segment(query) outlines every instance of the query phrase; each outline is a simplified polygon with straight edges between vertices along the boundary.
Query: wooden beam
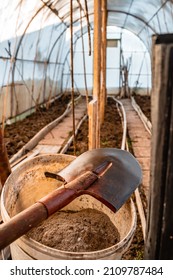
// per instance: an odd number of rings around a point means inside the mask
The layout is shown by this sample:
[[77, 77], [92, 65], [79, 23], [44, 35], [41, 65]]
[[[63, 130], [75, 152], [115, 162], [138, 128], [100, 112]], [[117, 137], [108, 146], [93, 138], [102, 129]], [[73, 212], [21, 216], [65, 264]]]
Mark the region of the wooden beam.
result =
[[93, 99], [96, 100], [97, 100], [97, 111], [96, 120], [97, 124], [96, 125], [97, 129], [95, 133], [96, 141], [96, 148], [99, 148], [100, 144], [100, 91], [101, 85], [100, 87], [101, 81], [101, 75], [100, 77], [101, 69], [101, 0], [94, 0], [94, 64], [93, 62], [94, 66], [93, 73], [94, 74], [93, 81]]
[[71, 82], [71, 90], [72, 108], [73, 116], [72, 120], [73, 126], [73, 134], [74, 138], [73, 139], [73, 143], [74, 155], [76, 155], [76, 143], [75, 126], [75, 110], [74, 93], [74, 60], [73, 43], [73, 0], [70, 0], [70, 64]]
[[100, 89], [100, 79], [101, 61], [101, 0], [94, 0], [94, 59], [94, 69], [93, 89], [93, 99], [99, 99]]
[[95, 138], [97, 127], [97, 120], [96, 122], [97, 114], [97, 100], [92, 100], [89, 104], [88, 108], [89, 124], [89, 150], [91, 150], [97, 148], [96, 141], [96, 136]]
[[100, 120], [102, 124], [104, 120], [105, 111], [106, 99], [106, 61], [107, 43], [107, 0], [102, 0], [102, 38], [101, 58], [101, 86], [100, 105]]
[[167, 34], [169, 35], [159, 35], [153, 37], [153, 84], [151, 104], [152, 106], [152, 123], [153, 127], [152, 136], [151, 165], [151, 185], [148, 214], [147, 231], [145, 250], [145, 259], [164, 259], [162, 260], [173, 259], [173, 209], [172, 205], [173, 191], [173, 117], [173, 35]]

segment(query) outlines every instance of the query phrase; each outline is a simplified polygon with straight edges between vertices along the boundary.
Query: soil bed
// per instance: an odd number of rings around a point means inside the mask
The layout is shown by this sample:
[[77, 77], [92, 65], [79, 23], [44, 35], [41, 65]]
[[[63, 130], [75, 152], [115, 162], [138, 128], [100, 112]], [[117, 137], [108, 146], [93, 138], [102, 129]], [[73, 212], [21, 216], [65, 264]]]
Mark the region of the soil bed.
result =
[[136, 103], [140, 106], [141, 109], [147, 118], [151, 121], [151, 100], [150, 96], [145, 96], [135, 95], [135, 99]]
[[38, 132], [45, 126], [57, 118], [62, 115], [66, 108], [68, 103], [70, 100], [70, 96], [62, 96], [51, 104], [48, 110], [44, 107], [45, 108], [40, 108], [36, 112], [25, 118], [25, 119], [9, 125], [6, 125], [5, 130], [5, 141], [9, 158], [13, 156], [16, 153]]
[[[105, 116], [103, 124], [101, 125], [101, 129], [100, 133], [101, 137], [100, 142], [100, 146], [101, 148], [112, 147], [117, 148], [121, 148], [121, 144], [122, 134], [123, 133], [121, 119], [117, 110], [116, 103], [112, 98], [108, 98], [107, 103], [107, 105], [105, 109]], [[80, 129], [76, 138], [76, 144], [77, 142], [76, 149], [76, 155], [82, 154], [83, 153], [88, 150], [88, 119], [83, 122], [83, 123]], [[72, 144], [66, 153], [70, 154], [74, 154], [74, 149]]]

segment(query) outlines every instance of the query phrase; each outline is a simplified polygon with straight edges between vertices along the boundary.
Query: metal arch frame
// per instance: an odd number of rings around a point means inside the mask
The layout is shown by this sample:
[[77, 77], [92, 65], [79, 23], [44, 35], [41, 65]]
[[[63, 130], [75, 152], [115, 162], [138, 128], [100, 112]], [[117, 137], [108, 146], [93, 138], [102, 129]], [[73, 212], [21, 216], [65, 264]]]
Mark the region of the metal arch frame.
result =
[[[153, 18], [168, 1], [169, 0], [166, 0], [162, 5], [152, 17], [148, 22], [144, 20], [138, 16], [131, 13], [130, 14], [130, 10], [129, 8], [129, 12], [125, 12], [121, 10], [116, 9], [112, 10], [114, 9], [109, 9], [107, 10], [108, 14], [112, 12], [113, 13], [118, 13], [125, 14], [127, 15], [126, 19], [127, 21], [127, 17], [130, 16], [142, 22], [143, 24], [144, 22], [144, 26], [138, 33], [131, 30], [131, 32], [135, 34], [137, 37], [141, 37], [139, 36], [145, 28], [149, 28], [152, 32], [152, 33], [157, 34], [157, 32], [154, 27], [153, 28], [151, 24], [148, 23], [153, 19]], [[125, 23], [123, 27], [119, 25], [119, 27], [121, 27], [125, 29], [129, 30], [128, 27], [125, 26]], [[74, 22], [74, 24], [78, 22], [79, 20], [80, 19], [76, 19]], [[95, 14], [93, 12], [88, 14], [90, 15], [90, 16]], [[90, 27], [92, 30], [92, 23], [90, 23]], [[65, 16], [67, 17], [63, 17], [66, 18], [70, 15]], [[146, 45], [144, 41], [143, 43]], [[147, 48], [148, 50], [148, 46], [146, 46]], [[132, 4], [134, 2], [130, 3]], [[84, 15], [83, 18], [85, 17]], [[85, 25], [84, 28], [86, 25], [85, 23]], [[141, 40], [143, 41], [142, 38]], [[131, 4], [130, 6], [131, 8]]]
[[[76, 45], [77, 41], [82, 37], [81, 33], [79, 36], [78, 33], [78, 32], [76, 32], [76, 38], [73, 44], [74, 45]], [[70, 47], [67, 51], [66, 56], [65, 54], [65, 58], [63, 64], [65, 64], [70, 51]], [[86, 24], [84, 28], [83, 26], [83, 35], [85, 35], [88, 31], [87, 32], [87, 28]]]
[[[47, 60], [47, 62], [49, 62], [51, 54], [52, 54], [53, 50], [55, 47], [57, 43], [60, 38], [69, 27], [69, 26], [65, 21], [64, 23], [64, 19], [68, 17], [69, 15], [67, 12], [66, 17], [63, 17], [63, 19], [59, 17], [65, 25], [65, 28], [55, 41], [49, 53]], [[51, 6], [47, 4], [49, 3], [47, 2], [45, 2], [41, 0], [48, 9], [49, 9], [58, 16], [58, 12], [56, 12], [56, 9], [51, 9]], [[74, 33], [74, 34], [76, 37], [75, 43], [79, 38], [79, 35], [78, 37], [77, 33]], [[83, 18], [87, 17], [86, 16], [85, 10], [84, 12], [84, 14]], [[66, 4], [62, 6], [61, 9], [65, 7], [68, 4]], [[72, 23], [75, 23], [81, 19], [77, 19], [79, 20], [76, 20]], [[67, 55], [69, 52], [68, 50]], [[63, 61], [66, 61], [66, 57], [65, 60]], [[76, 9], [78, 9], [77, 6]], [[82, 6], [83, 11], [84, 10], [83, 8]], [[86, 27], [86, 24], [85, 25]]]
[[[11, 58], [13, 63], [12, 66], [11, 75], [12, 79], [12, 83], [13, 87], [12, 86], [12, 91], [15, 90], [14, 77], [16, 66], [16, 58], [20, 48], [22, 42], [27, 30], [29, 27], [32, 21], [37, 15], [44, 7], [45, 6], [41, 6], [35, 13], [29, 21], [19, 41], [16, 47], [16, 49]], [[13, 105], [13, 95], [11, 91], [11, 101]], [[25, 85], [27, 89], [28, 91], [28, 87]], [[32, 95], [31, 93], [31, 97], [32, 99]], [[29, 92], [30, 94], [30, 91]], [[35, 103], [35, 100], [34, 101]]]
[[[49, 7], [47, 3], [41, 0], [43, 3], [43, 5], [38, 9], [34, 15], [30, 20], [27, 25], [19, 41], [18, 45], [16, 49], [16, 51], [13, 57], [16, 58], [22, 41], [25, 35], [27, 30], [29, 27], [31, 23], [37, 15], [42, 9], [46, 7], [52, 11], [54, 13], [56, 12]], [[120, 10], [115, 9], [117, 10], [108, 9], [108, 14], [109, 12], [116, 13], [120, 13], [128, 15], [133, 17], [140, 21], [142, 21], [145, 25], [151, 29], [153, 33], [157, 34], [156, 30], [148, 23], [141, 18], [128, 12], [124, 12]], [[66, 27], [64, 31], [62, 32], [65, 32], [69, 26], [61, 20], [63, 19], [58, 16], [58, 13], [56, 13], [57, 17], [64, 23]], [[55, 41], [54, 44], [49, 53], [48, 57], [48, 61], [49, 61], [51, 53], [52, 53], [52, 49], [55, 47], [56, 43]], [[73, 22], [75, 23], [79, 21], [79, 19], [78, 19]], [[90, 24], [90, 28], [92, 28], [92, 24]], [[93, 13], [88, 14], [91, 15], [93, 15]], [[57, 40], [56, 41], [61, 37], [59, 36]], [[163, 3], [165, 4], [168, 0], [167, 1]], [[85, 18], [85, 15], [82, 17]], [[85, 23], [84, 28], [86, 25]], [[140, 33], [136, 34], [137, 35]], [[124, 27], [125, 29], [125, 26]]]
[[50, 5], [48, 5], [48, 2], [44, 2], [43, 0], [40, 0], [43, 4], [35, 13], [29, 21], [19, 41], [14, 55], [12, 56], [15, 58], [16, 58], [20, 47], [21, 43], [22, 42], [27, 30], [28, 30], [29, 27], [32, 22], [42, 9], [46, 8], [46, 7], [52, 11], [61, 21], [65, 26], [67, 28], [65, 29], [66, 31], [69, 26], [66, 22], [63, 21], [63, 17], [62, 19], [58, 14], [58, 12], [56, 12], [56, 9], [51, 9]]
[[[64, 66], [67, 60], [68, 60], [68, 56], [70, 51], [70, 47], [67, 51], [63, 64], [63, 68], [64, 69]], [[83, 35], [79, 35], [79, 37], [76, 33], [76, 41], [75, 39], [74, 44], [75, 46], [77, 42], [81, 37]], [[84, 36], [87, 32], [87, 28], [86, 25], [83, 29], [83, 34]], [[147, 51], [150, 55], [151, 54], [147, 47], [146, 45], [146, 53]], [[144, 43], [140, 37], [138, 36], [139, 39]], [[63, 75], [64, 70], [63, 70], [62, 71], [62, 77]], [[135, 34], [137, 36], [134, 32], [133, 34]], [[123, 29], [125, 29], [124, 27]]]
[[[149, 21], [146, 21], [141, 18], [138, 16], [131, 13], [130, 12], [131, 7], [133, 3], [133, 0], [132, 1], [129, 8], [129, 12], [125, 12], [121, 10], [117, 10], [116, 8], [116, 10], [110, 9], [106, 10], [109, 12], [115, 12], [125, 14], [128, 16], [128, 15], [133, 17], [138, 20], [143, 22], [145, 26], [137, 33], [135, 33], [138, 37], [139, 35], [143, 30], [146, 26], [151, 29], [154, 34], [156, 34], [158, 33], [149, 23], [157, 14], [168, 1], [171, 1], [169, 0], [165, 0], [165, 1], [159, 8], [156, 12], [150, 19]], [[65, 13], [67, 14], [63, 16], [65, 17], [58, 17], [63, 21], [65, 18], [67, 21], [68, 16], [69, 18], [69, 13]], [[49, 6], [47, 5], [49, 1], [45, 2], [42, 0], [41, 0], [48, 8]], [[62, 6], [60, 9], [64, 8], [67, 4], [67, 3], [63, 5]], [[78, 19], [73, 22], [75, 23], [80, 20]], [[92, 13], [94, 12], [90, 13], [88, 14], [90, 15], [94, 14]], [[69, 25], [65, 22], [63, 23], [68, 25], [67, 26]], [[91, 24], [90, 23], [90, 28], [92, 28]], [[125, 26], [122, 27], [125, 28]], [[126, 29], [128, 29], [127, 27]], [[77, 7], [76, 8], [77, 10]]]
[[[80, 0], [76, 0], [76, 1], [78, 4], [79, 5], [80, 5], [84, 13], [83, 19], [85, 17], [87, 17], [86, 11], [85, 10], [81, 4], [79, 4], [79, 1]], [[63, 18], [63, 19], [67, 19], [70, 15], [71, 14], [67, 13], [66, 14]], [[66, 6], [67, 5], [69, 5], [67, 3], [63, 5], [60, 9], [60, 10]], [[75, 23], [80, 19], [78, 19], [73, 22]], [[89, 24], [90, 28], [92, 28], [91, 24]], [[76, 6], [76, 11], [78, 9]]]
[[[66, 29], [64, 29], [64, 30], [56, 40], [53, 45], [49, 53], [48, 60], [49, 61], [51, 54], [52, 53], [55, 46], [62, 34], [63, 33], [70, 27], [67, 25], [66, 24]], [[82, 16], [82, 20], [83, 19], [87, 18], [87, 15], [85, 10], [81, 4], [80, 4], [79, 0], [76, 0], [79, 6], [80, 6], [84, 13], [84, 16]], [[76, 20], [75, 19], [74, 24], [80, 20], [80, 18]], [[76, 34], [79, 32], [74, 33], [74, 34], [77, 38], [80, 37]], [[92, 26], [89, 21], [89, 26], [91, 30], [92, 28]], [[66, 4], [61, 7], [61, 8], [65, 7], [67, 4]], [[86, 27], [88, 23], [88, 22], [86, 23], [84, 27]]]
[[[49, 53], [46, 61], [44, 62], [48, 63], [50, 59], [50, 57], [52, 53], [55, 46], [61, 37], [68, 28], [70, 26], [65, 22], [64, 21], [65, 17], [62, 19], [58, 14], [58, 12], [56, 12], [56, 9], [51, 9], [50, 5], [48, 5], [48, 2], [45, 2], [41, 0], [41, 1], [43, 4], [35, 13], [29, 21], [20, 39], [16, 48], [16, 50], [14, 54], [13, 55], [14, 61], [12, 73], [12, 79], [14, 80], [15, 63], [18, 53], [27, 30], [32, 22], [39, 13], [40, 11], [46, 7], [52, 11], [61, 21], [65, 26], [65, 28], [58, 37], [54, 43]], [[78, 36], [77, 33], [74, 33], [74, 34], [76, 37], [75, 43], [81, 36]], [[78, 19], [73, 22], [75, 23], [80, 20]], [[86, 17], [85, 12], [83, 18], [85, 18]], [[67, 56], [68, 54], [70, 52], [67, 52]], [[66, 61], [66, 57], [65, 60], [63, 61]], [[87, 24], [84, 25], [87, 26]], [[65, 6], [64, 4], [63, 7]]]
[[[46, 61], [49, 62], [51, 54], [55, 46], [62, 35], [67, 29], [69, 27], [68, 24], [63, 20], [65, 19], [69, 16], [68, 13], [64, 17], [60, 17], [58, 11], [55, 10], [57, 9], [51, 9], [50, 5], [49, 4], [48, 5], [49, 1], [45, 2], [42, 0], [41, 1], [43, 4], [35, 13], [29, 21], [19, 41], [15, 52], [13, 56], [14, 57], [14, 61], [12, 75], [13, 76], [12, 79], [14, 78], [15, 64], [15, 60], [17, 56], [23, 39], [25, 35], [27, 30], [34, 19], [41, 10], [46, 7], [56, 14], [56, 15], [61, 21], [65, 26], [65, 28], [58, 38], [56, 40], [51, 48]], [[144, 23], [144, 26], [138, 33], [134, 32], [131, 30], [136, 36], [140, 37], [139, 34], [145, 29], [143, 28], [148, 28], [155, 34], [157, 34], [156, 30], [148, 23], [153, 19], [153, 17], [157, 15], [160, 10], [168, 1], [169, 0], [166, 0], [162, 5], [152, 17], [152, 18], [147, 22], [138, 16], [134, 15], [135, 14], [130, 13], [130, 9], [132, 5], [133, 2], [132, 1], [129, 10], [129, 12], [125, 12], [121, 10], [115, 9], [109, 9], [107, 10], [108, 14], [111, 13], [120, 13], [125, 14], [127, 15], [126, 19], [127, 21], [127, 17], [130, 16]], [[78, 37], [77, 33], [78, 31], [73, 34], [78, 38], [79, 37], [80, 38], [81, 36], [79, 35]], [[74, 24], [79, 21], [79, 18], [74, 21]], [[129, 29], [125, 26], [126, 24], [126, 20], [124, 23], [124, 28]], [[85, 29], [87, 25], [85, 22], [84, 25], [83, 29]], [[61, 6], [63, 7], [60, 8], [64, 8], [67, 4], [67, 3]], [[93, 15], [95, 13], [89, 13], [89, 16]], [[92, 28], [92, 23], [90, 23], [90, 28]], [[83, 18], [85, 18], [86, 17], [85, 12]], [[82, 34], [85, 34], [85, 30], [84, 33]]]
[[[128, 30], [134, 34], [138, 37], [139, 37], [139, 38], [144, 44], [149, 52], [150, 52], [149, 48], [146, 44], [140, 37], [140, 36], [137, 35], [139, 34], [133, 31], [128, 28], [125, 28], [120, 25], [113, 25], [119, 27], [120, 27], [120, 28]], [[146, 22], [140, 18], [137, 18], [139, 17], [133, 15], [133, 14], [128, 13], [128, 15], [129, 15], [136, 18], [137, 19], [145, 23], [145, 28], [147, 27], [151, 29], [154, 34], [157, 34], [155, 30], [156, 29], [154, 29], [148, 24], [146, 24]], [[110, 9], [106, 11], [111, 12], [118, 12], [122, 13], [127, 14], [127, 13], [120, 10], [110, 10]], [[94, 15], [94, 13], [90, 13], [89, 15]], [[73, 23], [75, 23], [79, 20], [77, 20]], [[86, 25], [86, 23], [84, 27], [85, 29]], [[89, 25], [92, 26], [92, 23]]]
[[[33, 20], [41, 10], [45, 7], [46, 7], [52, 11], [54, 13], [57, 14], [56, 15], [66, 27], [67, 28], [70, 26], [65, 22], [63, 21], [69, 16], [68, 12], [65, 17], [60, 17], [58, 11], [57, 12], [56, 9], [52, 9], [50, 4], [49, 3], [48, 5], [49, 1], [45, 2], [42, 0], [40, 0], [43, 4], [36, 12], [29, 22], [28, 23], [23, 33], [16, 49], [15, 55], [12, 57], [16, 58], [17, 55], [20, 47], [20, 45], [26, 32], [29, 27], [29, 26]], [[129, 12], [125, 12], [121, 10], [115, 9], [108, 9], [107, 12], [110, 13], [118, 13], [125, 14], [128, 16], [134, 17], [136, 19], [144, 23], [145, 26], [137, 33], [133, 32], [135, 34], [139, 37], [139, 35], [144, 29], [146, 27], [150, 28], [151, 31], [155, 34], [157, 34], [156, 30], [152, 27], [149, 23], [158, 13], [160, 10], [169, 0], [166, 0], [159, 8], [156, 13], [152, 16], [148, 22], [137, 16]], [[64, 8], [67, 4], [67, 3], [63, 5], [62, 6], [60, 9]], [[80, 20], [78, 19], [74, 21], [74, 24]], [[93, 15], [95, 13], [91, 12], [93, 13], [89, 13], [89, 15]], [[92, 28], [92, 24], [90, 24], [90, 28]], [[87, 16], [85, 15], [84, 15], [83, 18]], [[122, 27], [125, 28], [125, 26]], [[126, 28], [127, 30], [129, 29], [127, 28]], [[132, 1], [131, 4], [133, 3]], [[130, 6], [131, 8], [131, 5]]]
[[[48, 8], [49, 8], [44, 1], [40, 0], [43, 2], [43, 5], [40, 7], [38, 9], [35, 13], [30, 19], [28, 22], [28, 23], [16, 47], [16, 49], [14, 53], [13, 54], [12, 58], [13, 58], [12, 75], [12, 84], [14, 84], [14, 77], [16, 66], [15, 68], [17, 56], [22, 42], [29, 27], [32, 22], [35, 18], [41, 11], [42, 10], [47, 7]], [[68, 27], [68, 25], [62, 21], [62, 20], [58, 15], [58, 13], [56, 13], [55, 12], [56, 11], [51, 11], [55, 13], [56, 15], [61, 21], [65, 26], [67, 28], [63, 29], [66, 30]], [[47, 60], [44, 62], [47, 63]], [[48, 56], [49, 58], [49, 55]]]
[[[61, 73], [62, 77], [61, 80], [63, 85], [63, 80], [64, 70], [65, 64], [68, 60], [68, 58], [70, 51], [70, 46], [69, 49], [68, 49], [64, 59], [63, 66], [62, 75]], [[74, 42], [73, 40], [73, 45], [76, 46], [76, 43], [77, 41], [80, 37], [81, 36], [77, 37], [77, 35]], [[61, 86], [61, 91], [62, 89], [62, 84]]]
[[[50, 0], [49, 0], [46, 2], [42, 0], [40, 0], [43, 4], [43, 5], [52, 11], [52, 13], [54, 13], [61, 21], [68, 29], [69, 25], [64, 21], [65, 17], [60, 17], [59, 12], [60, 10], [64, 8], [67, 4], [62, 5], [58, 11], [57, 9], [52, 7], [54, 2], [52, 4]], [[50, 5], [49, 3], [50, 1]]]
[[[137, 16], [132, 14], [133, 13], [127, 12], [129, 13], [120, 10], [116, 10], [118, 9], [114, 10], [109, 9], [107, 10], [108, 14], [112, 12], [113, 13], [117, 13], [126, 14], [128, 16], [134, 17], [136, 19], [144, 23], [144, 26], [142, 30], [147, 27], [155, 34], [157, 34], [156, 30], [148, 23], [144, 20], [141, 18]], [[133, 32], [135, 31], [130, 30], [130, 31], [138, 37], [140, 38], [139, 33]], [[129, 30], [127, 27], [126, 28], [121, 26], [120, 24], [119, 27], [121, 27], [121, 28]], [[93, 12], [89, 14], [90, 16], [95, 14]], [[80, 20], [78, 19], [73, 22], [75, 23], [79, 21]], [[92, 23], [90, 23], [90, 27], [92, 28]], [[143, 43], [146, 45], [144, 41]], [[147, 48], [148, 50], [148, 46], [146, 46]], [[114, 26], [119, 26], [117, 25], [116, 25]], [[142, 38], [141, 41], [143, 41]], [[85, 25], [86, 27], [86, 24]]]
[[12, 75], [12, 82], [14, 85], [14, 78], [15, 68], [16, 60], [19, 50], [21, 46], [21, 44], [23, 40], [27, 30], [28, 30], [29, 27], [32, 22], [42, 9], [46, 7], [45, 6], [44, 3], [35, 13], [29, 21], [19, 41], [17, 45], [15, 53], [13, 54], [14, 64], [13, 62]]
[[[141, 18], [129, 12], [128, 13], [120, 10], [115, 9], [117, 10], [113, 10], [109, 9], [108, 12], [109, 14], [109, 12], [112, 13], [110, 12], [115, 13], [126, 14], [128, 16], [134, 17], [136, 19], [144, 23], [144, 25], [151, 29], [154, 34], [157, 34], [156, 30], [147, 22]], [[125, 28], [125, 26], [122, 27], [126, 29], [128, 28]]]
[[[33, 16], [23, 34], [21, 39], [18, 44], [18, 48], [15, 55], [15, 58], [17, 54], [20, 47], [21, 41], [22, 43], [23, 38], [25, 35], [27, 29], [32, 21], [35, 17], [41, 10], [41, 9], [45, 7], [43, 5], [36, 13], [34, 17]], [[60, 38], [64, 33], [67, 29], [67, 25], [64, 30], [61, 33], [54, 43], [51, 49], [47, 58], [47, 62], [49, 62], [50, 57], [53, 50], [55, 46], [59, 40]], [[87, 33], [87, 28], [86, 23], [83, 29], [84, 30], [83, 34]], [[75, 34], [77, 38], [76, 37], [75, 44], [76, 42], [81, 36], [80, 34], [78, 37], [77, 33], [73, 33]], [[68, 53], [70, 52], [67, 52], [66, 56], [68, 56]], [[111, 10], [107, 10], [112, 12], [114, 11]], [[76, 22], [79, 20], [74, 21]], [[66, 57], [65, 60], [63, 61], [66, 61]], [[86, 32], [85, 30], [86, 28]], [[83, 17], [84, 19], [84, 16]]]
[[[61, 18], [58, 15], [58, 13], [55, 13], [54, 9], [53, 11], [52, 11], [49, 6], [48, 7], [46, 2], [45, 4], [45, 2], [41, 0], [43, 3], [43, 5], [39, 8], [28, 22], [28, 23], [17, 45], [16, 50], [13, 54], [14, 64], [13, 62], [12, 75], [12, 80], [14, 84], [14, 78], [15, 66], [18, 53], [21, 46], [21, 44], [30, 25], [35, 18], [40, 12], [42, 10], [47, 7], [54, 13], [57, 14], [56, 15], [61, 21], [65, 26], [65, 29], [62, 31], [65, 32], [67, 30], [68, 26], [65, 22], [63, 22]], [[51, 54], [50, 53], [49, 51], [48, 59], [49, 59]], [[44, 61], [47, 63], [49, 60]], [[59, 39], [61, 36], [58, 37], [58, 38]], [[56, 42], [54, 45], [55, 46]], [[52, 53], [52, 48], [51, 51]]]
[[[63, 23], [65, 24], [65, 28], [55, 41], [51, 49], [47, 58], [47, 60], [46, 62], [48, 63], [50, 59], [50, 57], [57, 43], [60, 38], [69, 27], [69, 25], [64, 21], [68, 16], [69, 18], [69, 13], [65, 14], [67, 15], [63, 17], [63, 18], [57, 15], [59, 14], [57, 10], [55, 8], [51, 8], [51, 5], [48, 5], [49, 1], [45, 2], [42, 0], [40, 0], [44, 3], [44, 7], [45, 6], [58, 16]], [[86, 18], [87, 20], [87, 24], [85, 24], [85, 26], [89, 26], [87, 25], [89, 24], [90, 29], [91, 27], [90, 22], [88, 24], [87, 12], [86, 13], [84, 9], [81, 4], [81, 7], [84, 12], [84, 16], [81, 18]], [[76, 38], [74, 45], [75, 45], [77, 41], [81, 36], [78, 36], [76, 31], [76, 33], [74, 33], [74, 34]], [[64, 65], [67, 59], [68, 55], [70, 51], [70, 48], [66, 55], [64, 61], [63, 65]], [[60, 9], [63, 9], [67, 4], [63, 5], [62, 6]], [[76, 20], [73, 23], [73, 24], [79, 21], [80, 19], [80, 18]], [[78, 8], [77, 6], [75, 10], [79, 9]], [[77, 1], [77, 2], [79, 6], [79, 1]], [[62, 74], [63, 76], [63, 72], [62, 70]]]
[[[167, 3], [167, 2], [171, 0], [164, 0], [166, 1], [162, 3], [162, 4], [158, 9], [148, 21], [147, 24], [150, 24], [148, 23], [152, 21], [152, 20], [158, 13]], [[138, 33], [137, 35], [138, 37], [140, 33], [141, 34], [145, 27], [143, 27]], [[156, 35], [158, 34], [156, 33], [155, 33]]]
[[126, 15], [126, 17], [124, 21], [123, 27], [124, 29], [128, 18], [128, 14], [130, 13], [132, 5], [133, 5], [134, 1], [135, 0], [131, 0], [131, 2], [129, 6], [128, 11]]

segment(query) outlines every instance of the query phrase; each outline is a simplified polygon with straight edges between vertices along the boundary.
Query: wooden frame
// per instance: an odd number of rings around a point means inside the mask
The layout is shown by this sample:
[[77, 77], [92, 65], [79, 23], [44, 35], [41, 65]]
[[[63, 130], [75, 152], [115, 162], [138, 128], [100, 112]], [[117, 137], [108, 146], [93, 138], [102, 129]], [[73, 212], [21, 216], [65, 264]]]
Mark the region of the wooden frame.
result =
[[145, 250], [145, 259], [173, 259], [173, 209], [172, 205], [173, 195], [173, 34], [166, 35], [153, 36], [153, 79], [152, 102], [152, 123], [153, 129], [152, 134], [151, 167], [151, 187], [149, 204], [148, 215], [147, 236]]

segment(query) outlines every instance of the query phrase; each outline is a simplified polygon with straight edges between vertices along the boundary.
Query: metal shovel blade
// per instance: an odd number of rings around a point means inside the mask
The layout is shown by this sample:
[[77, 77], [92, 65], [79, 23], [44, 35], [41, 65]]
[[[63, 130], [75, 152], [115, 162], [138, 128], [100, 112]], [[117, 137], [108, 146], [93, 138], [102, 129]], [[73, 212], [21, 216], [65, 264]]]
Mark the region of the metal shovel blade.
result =
[[102, 149], [95, 149], [84, 153], [78, 157], [62, 170], [57, 174], [65, 179], [67, 183], [73, 180], [79, 176], [83, 173], [87, 171], [91, 171], [101, 164], [106, 161], [111, 163], [111, 167], [105, 172], [103, 176], [100, 176], [99, 180], [95, 181], [90, 187], [83, 192], [92, 196], [96, 198], [108, 206], [111, 210], [116, 211], [122, 206], [131, 195], [141, 182], [142, 178], [142, 173], [141, 168], [139, 164], [132, 154], [126, 151], [114, 148], [104, 148]]

